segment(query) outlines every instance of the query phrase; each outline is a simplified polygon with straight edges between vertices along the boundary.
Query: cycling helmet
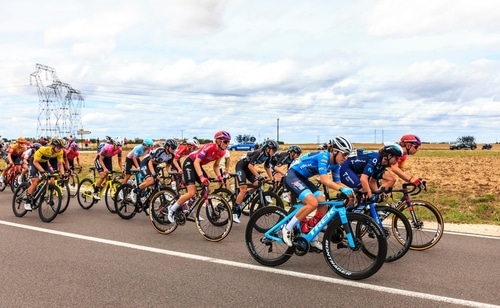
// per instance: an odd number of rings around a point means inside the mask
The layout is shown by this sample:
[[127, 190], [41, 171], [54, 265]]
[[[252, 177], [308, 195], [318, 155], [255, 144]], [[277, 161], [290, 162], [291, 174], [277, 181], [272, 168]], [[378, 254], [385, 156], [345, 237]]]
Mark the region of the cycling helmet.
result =
[[299, 156], [302, 152], [302, 150], [299, 146], [295, 145], [293, 145], [289, 147], [288, 152], [294, 152], [298, 154]]
[[192, 146], [199, 147], [199, 145], [200, 145], [198, 140], [193, 138], [194, 139], [188, 139], [186, 142], [187, 144]]
[[169, 147], [173, 150], [177, 149], [178, 145], [177, 141], [173, 139], [167, 139], [165, 142], [164, 146], [171, 146]]
[[78, 151], [78, 144], [74, 142], [72, 144], [71, 142], [70, 148], [76, 151], [77, 149]]
[[335, 136], [330, 142], [330, 143], [333, 147], [334, 148], [340, 151], [345, 153], [349, 152], [349, 153], [353, 151], [353, 146], [351, 142], [346, 138], [342, 136]]
[[422, 143], [419, 137], [415, 135], [411, 134], [406, 134], [408, 135], [403, 135], [400, 140], [400, 142], [405, 143], [410, 143], [414, 144], [418, 146], [420, 146]]
[[403, 149], [397, 144], [394, 144], [385, 146], [381, 149], [381, 154], [387, 156], [395, 156], [399, 157], [403, 156]]
[[214, 138], [215, 139], [231, 140], [231, 135], [226, 131], [219, 131], [215, 133]]
[[149, 147], [153, 146], [154, 143], [152, 139], [148, 138], [147, 138], [143, 140], [143, 144], [146, 146], [151, 146]]
[[63, 148], [65, 143], [65, 141], [61, 139], [56, 138], [52, 138], [50, 142], [51, 145]]
[[267, 140], [262, 143], [262, 148], [268, 147], [269, 148], [275, 151], [277, 151], [279, 147], [278, 143], [276, 141], [272, 140]]
[[26, 139], [24, 137], [21, 137], [17, 138], [17, 143], [22, 143], [22, 144], [26, 143]]
[[42, 145], [39, 143], [34, 143], [31, 145], [31, 149], [32, 148], [36, 150], [38, 150]]
[[124, 142], [124, 138], [122, 137], [116, 137], [113, 141], [112, 139], [112, 143], [119, 146], [123, 146]]

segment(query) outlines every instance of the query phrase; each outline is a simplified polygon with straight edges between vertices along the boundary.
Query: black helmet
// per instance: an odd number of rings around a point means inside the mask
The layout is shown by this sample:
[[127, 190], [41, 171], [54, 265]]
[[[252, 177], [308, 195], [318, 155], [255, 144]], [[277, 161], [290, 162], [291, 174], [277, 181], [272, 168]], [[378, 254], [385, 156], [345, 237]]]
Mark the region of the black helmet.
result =
[[269, 148], [275, 151], [277, 151], [279, 147], [278, 143], [276, 141], [272, 140], [267, 140], [262, 143], [262, 148], [268, 147]]
[[294, 152], [298, 154], [299, 156], [302, 152], [302, 150], [299, 146], [295, 145], [291, 145], [288, 150], [288, 152]]
[[171, 146], [169, 147], [173, 150], [177, 149], [178, 145], [177, 141], [173, 139], [167, 139], [165, 142], [164, 146]]
[[394, 156], [399, 157], [403, 156], [403, 151], [401, 147], [397, 144], [391, 144], [393, 145], [388, 145], [383, 147], [380, 152], [381, 152], [382, 155], [387, 156]]

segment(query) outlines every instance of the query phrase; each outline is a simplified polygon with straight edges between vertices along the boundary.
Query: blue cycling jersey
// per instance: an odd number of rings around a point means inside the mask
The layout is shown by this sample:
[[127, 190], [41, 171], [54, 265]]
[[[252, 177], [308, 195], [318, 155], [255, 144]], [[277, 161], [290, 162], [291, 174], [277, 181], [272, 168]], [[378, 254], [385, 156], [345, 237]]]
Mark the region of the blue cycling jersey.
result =
[[355, 173], [359, 175], [364, 174], [369, 177], [373, 177], [377, 178], [377, 174], [378, 175], [386, 169], [382, 164], [382, 156], [377, 152], [368, 152], [349, 159], [343, 164], [343, 168], [346, 167], [350, 169]]
[[305, 178], [309, 178], [315, 175], [327, 175], [331, 171], [334, 177], [334, 182], [340, 182], [339, 174], [340, 170], [340, 164], [330, 163], [330, 152], [325, 151], [323, 152], [312, 152], [304, 155], [300, 157], [299, 161], [289, 167], [294, 170]]

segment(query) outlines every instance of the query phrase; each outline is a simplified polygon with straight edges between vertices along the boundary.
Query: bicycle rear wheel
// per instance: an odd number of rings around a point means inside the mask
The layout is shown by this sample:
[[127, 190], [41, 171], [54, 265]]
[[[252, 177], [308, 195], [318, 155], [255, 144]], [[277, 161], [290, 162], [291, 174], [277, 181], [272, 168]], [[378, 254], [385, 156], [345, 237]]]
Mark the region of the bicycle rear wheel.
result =
[[12, 192], [16, 192], [15, 191], [20, 184], [19, 185], [19, 180], [20, 176], [22, 178], [21, 172], [19, 171], [17, 171], [12, 177], [11, 181], [10, 186]]
[[59, 214], [63, 213], [68, 208], [70, 201], [71, 196], [70, 195], [70, 188], [67, 181], [58, 179], [58, 186], [61, 191], [62, 195], [62, 203], [61, 207], [59, 211]]
[[114, 201], [115, 211], [122, 219], [128, 220], [132, 218], [136, 215], [137, 211], [137, 199], [138, 199], [136, 195], [133, 191], [133, 186], [129, 184], [123, 184], [119, 186], [119, 187], [116, 193], [116, 197]]
[[72, 198], [76, 196], [77, 196], [78, 191], [79, 181], [78, 175], [74, 174], [70, 175], [70, 176], [68, 180], [68, 184], [70, 191], [70, 197]]
[[158, 233], [163, 234], [169, 234], [173, 232], [178, 226], [176, 222], [171, 223], [168, 221], [166, 213], [167, 211], [166, 207], [167, 207], [174, 203], [177, 198], [176, 193], [170, 190], [161, 190], [154, 195], [151, 200], [149, 215], [150, 221], [152, 226]]
[[338, 216], [330, 222], [323, 237], [324, 257], [327, 263], [332, 270], [340, 276], [347, 279], [358, 280], [364, 279], [373, 275], [381, 268], [385, 261], [387, 252], [387, 242], [382, 230], [372, 218], [366, 215], [358, 213], [347, 213], [348, 221], [356, 247], [351, 248], [346, 240], [348, 235]]
[[231, 207], [235, 204], [236, 195], [230, 190], [226, 188], [222, 187], [218, 188], [219, 189], [214, 190], [212, 194], [221, 195]]
[[[267, 238], [264, 235], [269, 229], [285, 218], [287, 214], [285, 210], [281, 208], [273, 206], [268, 206], [256, 211], [250, 218], [245, 231], [245, 240], [247, 248], [251, 256], [259, 263], [268, 266], [277, 266], [282, 264], [289, 260], [293, 254], [294, 248], [292, 247], [288, 247], [284, 242], [277, 242]], [[275, 236], [281, 238], [281, 230], [277, 230]]]
[[[442, 237], [444, 230], [444, 220], [439, 210], [432, 204], [428, 202], [420, 200], [411, 200], [411, 207], [408, 207], [406, 203], [401, 204], [398, 208], [411, 223], [413, 235], [412, 242], [409, 249], [419, 251], [428, 249], [436, 245]], [[412, 215], [411, 210], [414, 210], [415, 218]]]
[[48, 223], [55, 219], [59, 212], [61, 207], [62, 201], [62, 195], [61, 191], [59, 187], [53, 184], [49, 184], [49, 188], [45, 195], [41, 196], [41, 199], [39, 200], [38, 209], [39, 216], [42, 221]]
[[115, 206], [115, 199], [118, 195], [116, 193], [118, 189], [118, 188], [121, 184], [121, 182], [116, 180], [113, 180], [111, 185], [106, 188], [105, 195], [105, 203], [108, 210], [112, 213], [116, 213]]
[[24, 204], [26, 201], [26, 196], [28, 187], [29, 189], [30, 183], [26, 182], [19, 185], [14, 194], [12, 201], [12, 206], [13, 212], [16, 217], [23, 217], [28, 211], [24, 209]]
[[276, 206], [282, 208], [284, 208], [283, 202], [281, 198], [277, 194], [272, 191], [264, 191], [263, 193], [263, 197], [264, 203], [261, 203], [259, 193], [252, 201], [249, 210], [249, 215], [252, 216], [254, 212], [261, 208], [268, 206]]
[[89, 209], [98, 201], [93, 198], [94, 188], [94, 184], [92, 180], [88, 178], [85, 178], [79, 183], [77, 197], [78, 202], [80, 206], [84, 209]]
[[197, 230], [202, 237], [208, 241], [215, 242], [221, 241], [230, 233], [233, 224], [231, 206], [222, 195], [210, 194], [207, 196], [208, 202], [201, 198], [196, 207], [195, 218], [195, 222]]

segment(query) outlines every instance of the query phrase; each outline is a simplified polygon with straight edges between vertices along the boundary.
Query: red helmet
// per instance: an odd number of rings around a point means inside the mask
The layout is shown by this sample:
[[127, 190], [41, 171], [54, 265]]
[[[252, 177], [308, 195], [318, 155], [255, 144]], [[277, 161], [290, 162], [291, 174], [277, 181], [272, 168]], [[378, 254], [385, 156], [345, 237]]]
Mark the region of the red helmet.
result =
[[214, 138], [215, 139], [231, 140], [231, 138], [230, 134], [226, 131], [219, 131], [215, 133]]
[[415, 135], [411, 134], [407, 134], [407, 135], [402, 136], [400, 141], [406, 143], [410, 143], [418, 145], [418, 146], [422, 144], [422, 143], [419, 137]]

